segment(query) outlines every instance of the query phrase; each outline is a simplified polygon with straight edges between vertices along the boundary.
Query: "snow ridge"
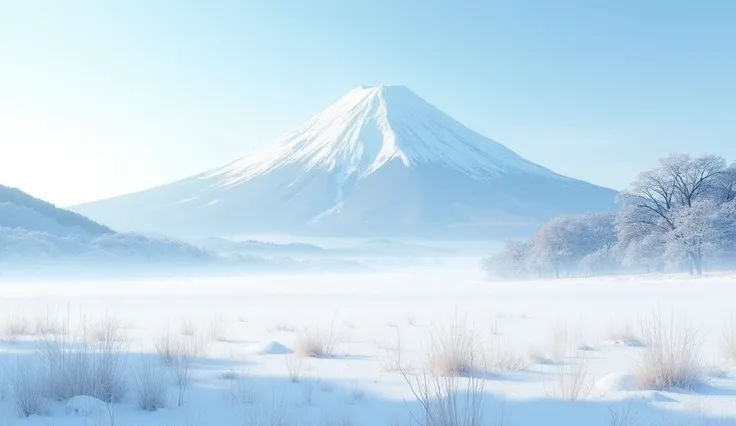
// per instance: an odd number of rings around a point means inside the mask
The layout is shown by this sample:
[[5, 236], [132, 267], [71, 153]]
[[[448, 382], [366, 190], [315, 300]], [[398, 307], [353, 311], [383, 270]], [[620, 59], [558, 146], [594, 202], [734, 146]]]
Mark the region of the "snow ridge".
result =
[[359, 179], [367, 176], [389, 163], [398, 161], [408, 168], [425, 164], [435, 164], [461, 171], [478, 180], [486, 180], [503, 174], [526, 173], [562, 178], [547, 169], [526, 160], [504, 146], [465, 127], [403, 86], [360, 86], [291, 132], [256, 151], [223, 167], [202, 174], [199, 178], [214, 179], [222, 186], [229, 187], [289, 165], [300, 165], [303, 171], [320, 170], [338, 174], [341, 182], [354, 175]]

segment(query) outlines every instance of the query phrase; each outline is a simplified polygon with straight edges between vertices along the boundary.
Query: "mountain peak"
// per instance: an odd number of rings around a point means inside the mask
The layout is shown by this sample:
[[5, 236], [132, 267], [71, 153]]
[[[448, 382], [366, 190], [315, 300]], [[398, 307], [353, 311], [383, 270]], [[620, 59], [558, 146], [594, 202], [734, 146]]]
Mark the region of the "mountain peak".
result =
[[469, 232], [473, 236], [480, 230], [508, 235], [512, 228], [519, 230], [559, 213], [607, 209], [614, 207], [612, 191], [564, 177], [526, 160], [500, 144], [467, 128], [405, 87], [380, 85], [355, 88], [292, 131], [240, 159], [220, 168], [143, 192], [79, 207], [79, 211], [127, 230], [166, 232], [176, 235], [233, 235], [245, 232], [312, 232], [342, 235], [343, 231], [371, 236], [449, 234]]
[[304, 171], [316, 169], [358, 178], [367, 176], [386, 165], [397, 162], [408, 168], [431, 164], [458, 170], [478, 179], [507, 174], [524, 173], [555, 175], [548, 170], [524, 159], [502, 145], [467, 128], [402, 85], [379, 85], [375, 86], [360, 86], [354, 89], [297, 128], [260, 149], [224, 167], [205, 173], [205, 177], [220, 176], [224, 185], [234, 185], [281, 168], [298, 164]]

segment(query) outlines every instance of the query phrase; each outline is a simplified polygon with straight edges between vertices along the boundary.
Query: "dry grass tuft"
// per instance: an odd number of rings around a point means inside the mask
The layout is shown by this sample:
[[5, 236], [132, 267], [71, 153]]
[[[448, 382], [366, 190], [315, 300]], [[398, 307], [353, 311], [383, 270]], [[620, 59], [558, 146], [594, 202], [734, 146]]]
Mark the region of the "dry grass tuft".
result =
[[294, 346], [295, 353], [303, 357], [314, 357], [312, 358], [329, 357], [334, 355], [338, 344], [342, 341], [343, 337], [336, 331], [334, 318], [329, 328], [325, 329], [314, 329], [299, 335]]
[[658, 314], [654, 314], [641, 320], [639, 334], [645, 346], [641, 351], [640, 356], [636, 365], [635, 377], [639, 386], [646, 389], [654, 389], [659, 390], [672, 388], [691, 390], [704, 380], [704, 367], [700, 351], [703, 341], [702, 337], [697, 329], [685, 318], [672, 318], [665, 320]]
[[401, 330], [397, 327], [393, 341], [379, 345], [379, 360], [382, 370], [387, 372], [398, 371], [402, 368], [401, 367], [403, 348], [401, 334]]
[[490, 342], [485, 351], [483, 362], [487, 371], [492, 374], [498, 374], [508, 372], [523, 370], [530, 364], [524, 357], [519, 355], [506, 345], [502, 344], [501, 337], [497, 335], [492, 335]]
[[[589, 366], [591, 358], [590, 352], [579, 348], [582, 346], [578, 338], [574, 337], [567, 328], [561, 328], [554, 331], [553, 338], [554, 364], [551, 368], [555, 370], [555, 380], [552, 384], [545, 383], [545, 392], [551, 396], [570, 401], [577, 401], [587, 398], [592, 390], [594, 385], [593, 377], [589, 373]], [[578, 336], [583, 335], [578, 332]]]
[[477, 333], [475, 327], [467, 322], [466, 317], [460, 317], [456, 314], [451, 322], [443, 326], [434, 326], [430, 335], [429, 372], [435, 376], [465, 376], [472, 375], [478, 366], [480, 359], [476, 356], [477, 348]]
[[176, 365], [180, 360], [184, 359], [189, 362], [199, 360], [207, 356], [211, 348], [209, 342], [202, 336], [198, 334], [188, 335], [175, 335], [168, 327], [161, 331], [154, 341], [154, 349], [157, 354], [165, 365], [170, 366]]
[[136, 401], [139, 408], [145, 411], [155, 411], [159, 409], [165, 408], [168, 397], [168, 390], [165, 374], [150, 362], [143, 362], [139, 367], [135, 374], [136, 394]]

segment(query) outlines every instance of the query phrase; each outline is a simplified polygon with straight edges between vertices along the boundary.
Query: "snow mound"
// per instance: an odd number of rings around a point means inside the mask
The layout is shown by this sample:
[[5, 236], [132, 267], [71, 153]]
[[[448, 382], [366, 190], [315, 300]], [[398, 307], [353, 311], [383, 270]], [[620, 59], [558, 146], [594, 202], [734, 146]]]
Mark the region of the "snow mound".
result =
[[106, 403], [100, 399], [84, 395], [80, 395], [70, 398], [66, 405], [66, 413], [69, 415], [86, 417], [87, 416], [93, 416], [105, 413], [107, 409]]
[[267, 341], [258, 343], [252, 345], [247, 348], [247, 353], [254, 355], [281, 355], [290, 354], [294, 352], [287, 347], [277, 342], [273, 341]]
[[596, 382], [594, 387], [597, 392], [602, 395], [618, 392], [636, 390], [635, 380], [633, 376], [629, 374], [615, 373], [611, 373], [604, 376]]

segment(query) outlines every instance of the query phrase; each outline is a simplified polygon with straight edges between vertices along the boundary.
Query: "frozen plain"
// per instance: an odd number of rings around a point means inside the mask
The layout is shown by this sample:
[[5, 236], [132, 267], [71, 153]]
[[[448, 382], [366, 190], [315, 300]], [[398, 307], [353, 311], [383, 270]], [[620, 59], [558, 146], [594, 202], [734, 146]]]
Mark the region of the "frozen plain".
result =
[[[411, 378], [425, 367], [432, 331], [464, 317], [464, 329], [474, 328], [485, 347], [494, 347], [485, 356], [520, 360], [514, 368], [501, 368], [480, 378], [484, 388], [482, 424], [511, 426], [542, 425], [588, 426], [601, 425], [736, 425], [736, 370], [721, 353], [722, 328], [728, 325], [736, 303], [736, 274], [716, 274], [698, 278], [681, 275], [649, 275], [491, 283], [475, 268], [424, 267], [372, 274], [253, 276], [183, 280], [57, 283], [3, 283], [0, 304], [6, 322], [4, 332], [16, 325], [17, 342], [7, 336], [0, 346], [4, 399], [0, 404], [0, 425], [110, 425], [107, 411], [84, 416], [68, 412], [65, 401], [49, 401], [44, 414], [21, 418], [15, 412], [9, 376], [17, 365], [33, 365], [38, 356], [38, 324], [53, 318], [68, 317], [71, 323], [83, 317], [88, 325], [109, 317], [124, 325], [128, 352], [124, 362], [130, 384], [127, 394], [115, 407], [115, 425], [246, 425], [283, 426], [298, 425], [331, 426], [413, 425], [418, 407], [402, 374], [384, 366], [400, 342], [401, 366]], [[640, 320], [658, 312], [665, 318], [688, 318], [704, 338], [700, 356], [709, 373], [706, 382], [689, 391], [640, 389], [616, 384], [618, 379], [633, 373], [641, 348], [623, 343], [626, 328], [635, 329]], [[177, 404], [177, 388], [156, 354], [153, 345], [165, 329], [174, 334], [197, 334], [209, 343], [205, 355], [192, 364], [191, 380], [181, 406]], [[140, 364], [148, 362], [167, 376], [167, 407], [154, 412], [141, 411], [136, 404], [134, 377]], [[304, 336], [317, 331], [334, 335], [337, 342], [333, 355], [313, 358], [281, 353], [279, 345], [295, 350]], [[590, 390], [577, 401], [566, 400], [557, 389], [565, 362], [584, 362], [586, 366], [582, 375]], [[563, 335], [587, 351], [563, 362], [553, 361]], [[289, 368], [300, 376], [294, 384], [289, 376]]]

